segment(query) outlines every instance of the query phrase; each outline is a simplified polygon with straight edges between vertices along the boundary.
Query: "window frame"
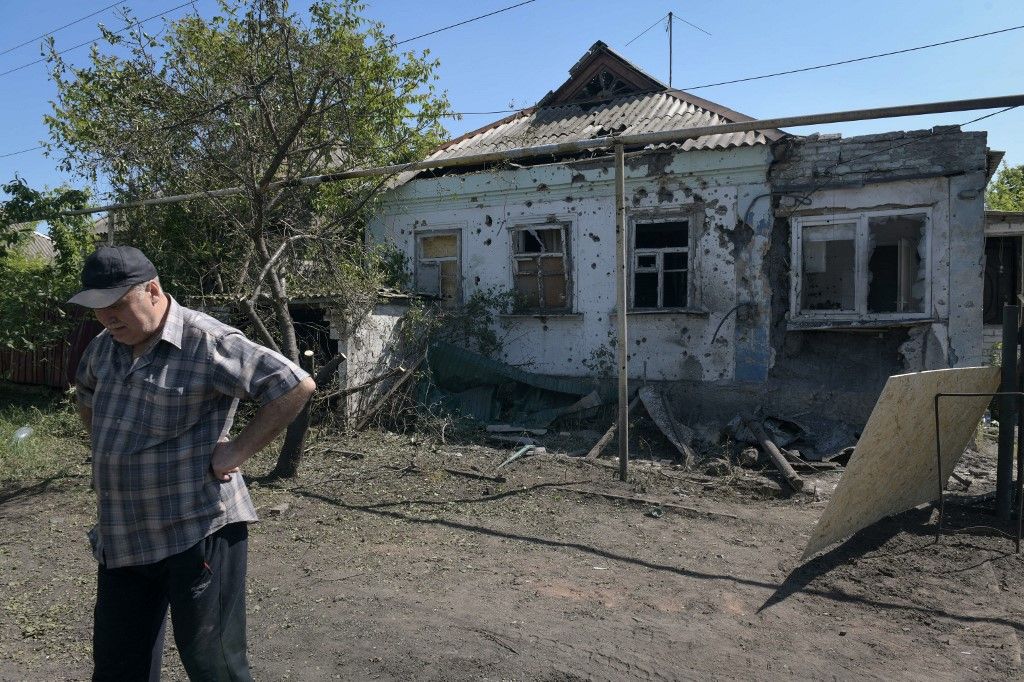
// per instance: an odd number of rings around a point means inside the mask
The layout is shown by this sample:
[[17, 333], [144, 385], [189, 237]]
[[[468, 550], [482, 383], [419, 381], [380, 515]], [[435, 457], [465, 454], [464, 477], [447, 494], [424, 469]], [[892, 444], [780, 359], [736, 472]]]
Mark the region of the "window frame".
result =
[[[700, 308], [699, 268], [696, 263], [697, 244], [705, 213], [702, 206], [695, 205], [685, 210], [674, 209], [669, 211], [637, 211], [630, 214], [628, 222], [627, 269], [628, 301], [628, 311], [642, 313], [669, 313], [679, 311], [692, 311]], [[668, 252], [687, 254], [686, 303], [682, 306], [664, 307], [663, 302], [664, 292], [660, 275], [658, 282], [658, 307], [636, 307], [634, 279], [638, 269], [639, 256], [657, 254], [657, 266], [655, 270], [645, 269], [640, 271], [663, 273], [664, 254]], [[636, 231], [639, 224], [670, 223], [674, 222], [687, 222], [687, 247], [668, 247], [660, 249], [636, 249]]]
[[[436, 296], [439, 301], [446, 302], [450, 301], [450, 305], [459, 305], [463, 303], [463, 274], [462, 270], [463, 256], [462, 250], [463, 248], [462, 229], [458, 227], [437, 227], [437, 228], [413, 231], [414, 243], [414, 270], [413, 275], [414, 287], [417, 293]], [[450, 235], [455, 236], [456, 242], [456, 255], [452, 257], [423, 257], [422, 239]], [[444, 299], [441, 292], [440, 263], [453, 261], [456, 263], [456, 293], [454, 299]], [[438, 290], [436, 294], [420, 290], [420, 276], [423, 263], [438, 263]]]
[[[573, 263], [572, 252], [572, 222], [567, 220], [546, 220], [535, 222], [521, 220], [508, 227], [509, 275], [511, 292], [518, 292], [516, 281], [518, 270], [517, 263], [521, 260], [538, 259], [538, 307], [526, 307], [521, 312], [537, 315], [555, 315], [573, 313], [575, 304]], [[558, 308], [543, 308], [543, 272], [539, 262], [540, 254], [519, 254], [516, 250], [516, 243], [519, 233], [560, 228], [562, 235], [562, 249], [561, 254], [565, 281], [566, 305]]]
[[[931, 318], [933, 274], [932, 239], [933, 225], [931, 207], [914, 207], [888, 210], [863, 211], [796, 217], [791, 220], [791, 255], [790, 320], [907, 320]], [[924, 264], [923, 269], [925, 282], [921, 312], [868, 312], [869, 274], [869, 255], [867, 251], [871, 219], [891, 216], [922, 216], [924, 220], [923, 241]], [[804, 310], [800, 308], [803, 283], [803, 230], [807, 227], [851, 223], [855, 224], [854, 250], [854, 311], [819, 310]]]

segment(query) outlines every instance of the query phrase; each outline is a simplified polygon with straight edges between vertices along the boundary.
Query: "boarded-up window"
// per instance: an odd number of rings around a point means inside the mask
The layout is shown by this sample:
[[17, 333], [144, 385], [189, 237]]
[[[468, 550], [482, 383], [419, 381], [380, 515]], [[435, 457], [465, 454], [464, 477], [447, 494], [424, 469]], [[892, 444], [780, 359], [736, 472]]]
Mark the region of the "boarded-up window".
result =
[[526, 309], [542, 311], [565, 311], [571, 309], [568, 249], [568, 231], [564, 225], [546, 225], [534, 227], [518, 227], [511, 230], [514, 286]]
[[634, 225], [632, 257], [632, 307], [636, 309], [662, 309], [686, 307], [689, 303], [688, 288], [689, 266], [689, 220], [639, 223]]
[[417, 257], [416, 278], [417, 288], [419, 292], [437, 296], [447, 303], [458, 303], [461, 298], [461, 278], [459, 236], [458, 232], [445, 232], [419, 235], [417, 239]]

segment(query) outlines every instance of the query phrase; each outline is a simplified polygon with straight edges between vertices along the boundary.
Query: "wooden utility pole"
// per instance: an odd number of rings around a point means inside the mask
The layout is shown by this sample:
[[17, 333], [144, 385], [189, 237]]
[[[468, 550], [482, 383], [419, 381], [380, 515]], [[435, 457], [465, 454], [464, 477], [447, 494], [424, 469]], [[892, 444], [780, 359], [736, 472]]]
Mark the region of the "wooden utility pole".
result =
[[625, 193], [624, 148], [620, 142], [614, 145], [615, 161], [616, 248], [616, 305], [618, 325], [617, 341], [618, 371], [618, 440], [619, 476], [622, 481], [628, 480], [629, 403], [628, 396], [628, 343], [627, 326], [628, 296], [626, 259], [628, 251]]

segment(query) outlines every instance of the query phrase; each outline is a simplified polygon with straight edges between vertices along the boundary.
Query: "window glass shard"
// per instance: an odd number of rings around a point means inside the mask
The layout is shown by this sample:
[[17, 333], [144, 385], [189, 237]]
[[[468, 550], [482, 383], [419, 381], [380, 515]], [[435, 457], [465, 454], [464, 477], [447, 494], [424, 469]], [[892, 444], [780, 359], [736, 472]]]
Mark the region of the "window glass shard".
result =
[[868, 221], [867, 267], [868, 271], [867, 308], [869, 313], [889, 313], [898, 312], [919, 313], [924, 312], [925, 289], [927, 279], [925, 271], [926, 258], [924, 233], [926, 221], [924, 215], [893, 215], [872, 217]]
[[855, 280], [856, 250], [855, 245], [856, 223], [839, 223], [830, 225], [806, 225], [802, 231], [802, 266], [801, 309], [808, 310], [856, 311], [856, 284]]

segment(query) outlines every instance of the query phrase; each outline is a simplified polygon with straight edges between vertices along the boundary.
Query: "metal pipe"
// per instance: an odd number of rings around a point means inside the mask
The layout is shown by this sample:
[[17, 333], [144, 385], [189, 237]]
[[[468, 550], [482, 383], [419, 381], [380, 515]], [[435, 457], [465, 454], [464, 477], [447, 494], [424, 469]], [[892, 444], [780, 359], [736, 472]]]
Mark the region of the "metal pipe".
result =
[[[1007, 392], [981, 393], [970, 392], [958, 393], [936, 393], [934, 397], [935, 446], [938, 488], [938, 516], [935, 541], [939, 543], [943, 524], [945, 504], [945, 483], [948, 474], [944, 475], [942, 467], [941, 425], [939, 415], [939, 408], [940, 398], [951, 397], [960, 398], [975, 397], [1000, 398], [1001, 402], [1007, 399], [1016, 402], [1019, 411], [1021, 407], [1020, 401], [1024, 398], [1024, 392], [1012, 390]], [[974, 526], [970, 528], [979, 528], [991, 530], [1016, 540], [1016, 550], [1019, 554], [1024, 527], [1018, 517], [1016, 537], [1011, 536], [1000, 529], [990, 526]], [[1018, 514], [1024, 508], [1018, 505]]]
[[[865, 109], [765, 119], [631, 135], [607, 136], [590, 139], [520, 148], [452, 158], [430, 160], [378, 167], [358, 169], [269, 183], [266, 189], [273, 190], [288, 187], [311, 186], [353, 178], [394, 175], [411, 171], [464, 167], [537, 156], [569, 154], [593, 150], [610, 149], [617, 144], [628, 146], [641, 146], [679, 142], [704, 136], [787, 127], [796, 127], [831, 123], [1016, 106], [1024, 105], [1024, 94]], [[63, 212], [62, 215], [80, 215], [131, 208], [161, 205], [211, 197], [221, 197], [244, 193], [245, 187], [228, 188], [118, 203]]]
[[[996, 491], [996, 515], [1002, 521], [1010, 521], [1012, 504], [1013, 453], [1014, 439], [1017, 422], [1017, 402], [1008, 396], [1004, 396], [1000, 402], [999, 427]], [[1003, 305], [1002, 362], [1002, 378], [1000, 388], [1001, 393], [1016, 390], [1018, 353], [1018, 335], [1020, 307], [1013, 305]]]
[[628, 364], [628, 289], [626, 275], [626, 263], [628, 239], [626, 217], [624, 151], [623, 145], [619, 144], [614, 146], [615, 156], [615, 195], [616, 217], [616, 304], [617, 314], [618, 398], [618, 438], [619, 478], [623, 481], [628, 480], [629, 435]]

